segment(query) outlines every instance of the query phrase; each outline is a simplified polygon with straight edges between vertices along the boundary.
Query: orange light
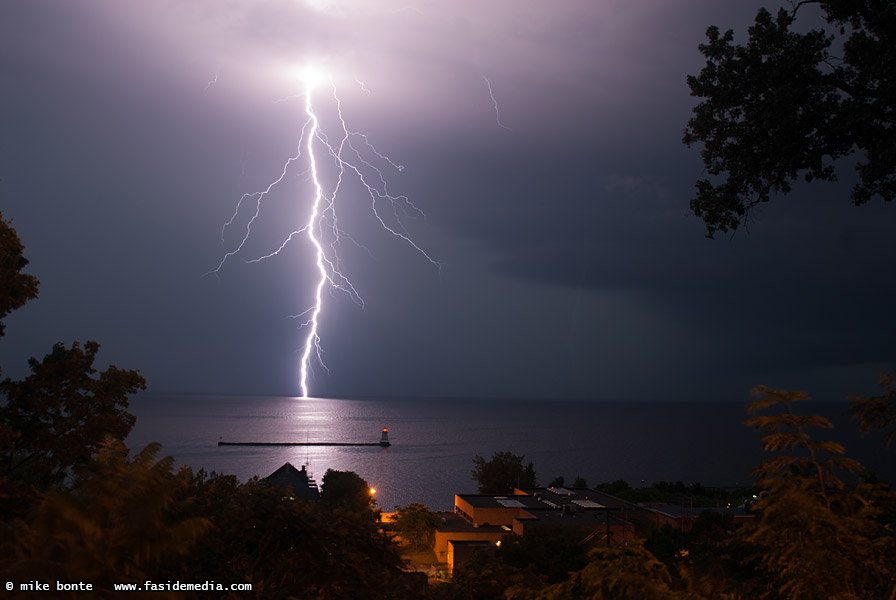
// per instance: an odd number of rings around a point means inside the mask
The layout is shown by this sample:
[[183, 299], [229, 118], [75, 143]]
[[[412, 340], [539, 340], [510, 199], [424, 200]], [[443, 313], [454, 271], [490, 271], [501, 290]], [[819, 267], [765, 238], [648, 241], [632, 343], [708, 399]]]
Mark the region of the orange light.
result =
[[369, 490], [370, 495], [374, 495], [376, 493], [376, 489], [372, 487], [370, 487]]

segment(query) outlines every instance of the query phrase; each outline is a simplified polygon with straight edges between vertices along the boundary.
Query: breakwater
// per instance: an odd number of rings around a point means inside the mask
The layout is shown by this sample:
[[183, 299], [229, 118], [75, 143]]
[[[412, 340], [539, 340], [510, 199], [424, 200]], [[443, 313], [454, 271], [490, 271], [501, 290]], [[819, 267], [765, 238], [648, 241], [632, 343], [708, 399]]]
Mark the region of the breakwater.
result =
[[373, 446], [386, 447], [391, 445], [389, 441], [371, 442], [231, 442], [219, 441], [218, 446]]

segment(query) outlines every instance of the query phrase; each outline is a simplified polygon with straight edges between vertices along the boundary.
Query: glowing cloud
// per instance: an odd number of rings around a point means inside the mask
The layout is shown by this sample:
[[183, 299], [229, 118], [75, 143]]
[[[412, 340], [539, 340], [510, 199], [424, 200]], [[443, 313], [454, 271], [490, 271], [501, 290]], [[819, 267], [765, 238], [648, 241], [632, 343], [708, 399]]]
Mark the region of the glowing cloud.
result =
[[315, 65], [306, 65], [296, 70], [297, 79], [303, 84], [307, 96], [315, 88], [327, 82], [330, 78], [328, 74], [322, 69]]

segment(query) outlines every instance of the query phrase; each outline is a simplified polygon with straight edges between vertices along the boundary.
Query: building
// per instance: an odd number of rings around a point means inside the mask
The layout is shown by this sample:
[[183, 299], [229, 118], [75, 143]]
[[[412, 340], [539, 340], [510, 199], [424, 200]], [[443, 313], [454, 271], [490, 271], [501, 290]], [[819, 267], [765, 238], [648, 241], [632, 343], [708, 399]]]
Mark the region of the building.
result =
[[291, 489], [294, 497], [315, 501], [319, 500], [320, 493], [316, 483], [307, 471], [305, 465], [302, 465], [301, 470], [296, 469], [291, 463], [287, 462], [273, 473], [266, 478], [266, 481]]
[[641, 505], [650, 510], [644, 517], [657, 528], [667, 525], [684, 532], [690, 531], [702, 512], [710, 511], [724, 515], [732, 515], [733, 521], [737, 525], [755, 520], [755, 514], [743, 507], [732, 508], [718, 507], [705, 507], [664, 503], [645, 503]]
[[456, 554], [456, 549], [465, 543], [469, 547], [478, 547], [485, 546], [496, 547], [498, 542], [506, 535], [512, 532], [509, 526], [474, 524], [454, 513], [448, 512], [435, 512], [441, 523], [435, 533], [434, 551], [439, 562], [448, 563], [449, 569], [453, 571], [454, 565], [460, 563], [467, 553], [463, 551]]
[[524, 495], [461, 494], [463, 495], [455, 495], [455, 503], [454, 512], [467, 521], [477, 527], [485, 525], [513, 527], [515, 520], [522, 518], [532, 518], [531, 512], [551, 508], [535, 497]]
[[502, 538], [509, 534], [523, 535], [535, 528], [561, 528], [575, 531], [584, 544], [627, 544], [634, 539], [634, 529], [628, 518], [635, 513], [646, 512], [644, 508], [604, 493], [582, 488], [518, 488], [508, 495], [463, 494], [455, 495], [454, 514], [438, 513], [443, 523], [436, 533], [435, 550], [438, 560], [447, 562], [451, 571], [472, 549], [491, 545], [495, 548]]

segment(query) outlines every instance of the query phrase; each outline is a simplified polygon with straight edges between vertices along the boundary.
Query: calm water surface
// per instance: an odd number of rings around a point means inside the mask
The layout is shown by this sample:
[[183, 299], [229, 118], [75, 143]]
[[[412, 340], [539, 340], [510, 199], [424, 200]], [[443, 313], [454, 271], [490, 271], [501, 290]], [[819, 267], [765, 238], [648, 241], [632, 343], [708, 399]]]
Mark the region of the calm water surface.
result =
[[[301, 399], [281, 397], [144, 395], [133, 398], [130, 409], [138, 419], [127, 444], [134, 450], [154, 441], [163, 443], [163, 453], [175, 456], [178, 464], [237, 475], [242, 481], [256, 475], [265, 477], [288, 461], [297, 467], [307, 463], [319, 485], [326, 469], [355, 471], [377, 489], [378, 505], [384, 509], [419, 501], [434, 509], [451, 510], [455, 494], [477, 491], [470, 474], [474, 455], [490, 456], [496, 451], [507, 450], [533, 461], [540, 485], [561, 474], [569, 482], [581, 475], [591, 484], [623, 478], [634, 486], [664, 480], [711, 485], [750, 484], [750, 471], [764, 458], [757, 433], [741, 424], [746, 417], [743, 404], [545, 400], [408, 399], [392, 400]], [[896, 451], [881, 449], [879, 440], [861, 440], [856, 425], [845, 416], [846, 405], [806, 403], [802, 412], [825, 415], [837, 425], [829, 437], [846, 445], [849, 455], [886, 477], [896, 476], [893, 460]], [[248, 441], [377, 442], [383, 427], [388, 428], [392, 447], [218, 447], [217, 441]]]

